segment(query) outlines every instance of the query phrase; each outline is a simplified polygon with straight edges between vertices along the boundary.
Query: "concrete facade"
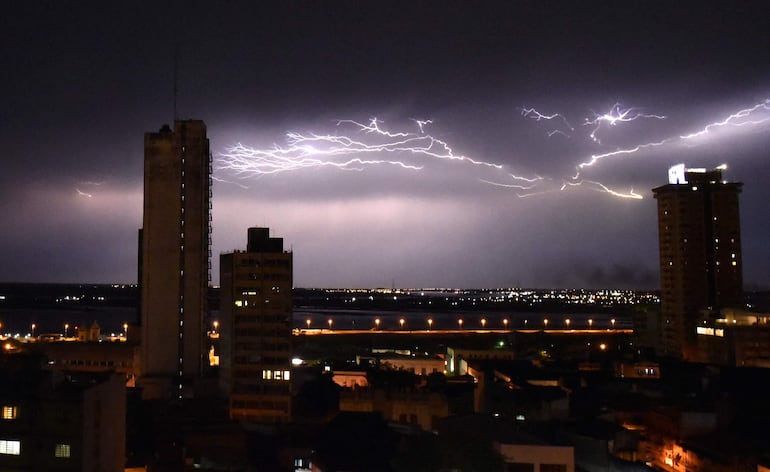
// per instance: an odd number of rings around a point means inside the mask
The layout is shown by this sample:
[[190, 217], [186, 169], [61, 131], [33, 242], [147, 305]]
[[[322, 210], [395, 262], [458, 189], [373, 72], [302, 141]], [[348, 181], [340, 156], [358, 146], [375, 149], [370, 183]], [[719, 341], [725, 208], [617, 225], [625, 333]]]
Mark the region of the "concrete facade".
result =
[[699, 360], [695, 328], [708, 313], [714, 313], [723, 308], [740, 306], [742, 302], [742, 261], [738, 197], [743, 184], [723, 181], [721, 168], [708, 171], [704, 169], [686, 169], [681, 165], [670, 169], [669, 184], [653, 189], [658, 208], [658, 218], [661, 284], [661, 301], [660, 342], [658, 347], [662, 354], [690, 360]]
[[143, 227], [140, 233], [140, 251], [139, 278], [141, 286], [141, 322], [142, 356], [140, 382], [146, 398], [157, 398], [190, 396], [196, 379], [200, 374], [203, 363], [203, 320], [207, 310], [206, 296], [210, 275], [211, 219], [211, 160], [205, 124], [198, 120], [176, 121], [173, 130], [167, 126], [154, 133], [146, 133], [144, 143], [144, 206]]
[[220, 255], [220, 272], [221, 294], [220, 317], [221, 336], [220, 377], [223, 390], [229, 398], [231, 418], [260, 423], [272, 423], [289, 422], [291, 415], [291, 398], [290, 394], [291, 366], [292, 267], [292, 253], [283, 251], [283, 241], [279, 238], [270, 238], [268, 228], [249, 228], [247, 251]]

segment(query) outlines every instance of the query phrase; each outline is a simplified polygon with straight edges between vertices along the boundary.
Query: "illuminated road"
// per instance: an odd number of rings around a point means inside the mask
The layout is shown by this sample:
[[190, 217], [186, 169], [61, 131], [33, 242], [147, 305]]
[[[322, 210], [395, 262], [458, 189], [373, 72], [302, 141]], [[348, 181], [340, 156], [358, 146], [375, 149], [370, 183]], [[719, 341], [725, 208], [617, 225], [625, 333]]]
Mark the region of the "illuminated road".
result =
[[298, 336], [343, 335], [382, 334], [403, 335], [446, 335], [469, 334], [508, 334], [512, 333], [533, 334], [537, 333], [554, 334], [577, 334], [582, 335], [615, 334], [632, 334], [634, 330], [621, 328], [613, 329], [584, 329], [580, 330], [572, 329], [516, 329], [512, 330], [496, 329], [446, 329], [424, 330], [394, 329], [378, 329], [356, 330], [352, 329], [348, 330], [344, 329], [339, 330], [331, 329], [306, 329], [294, 328], [293, 335]]

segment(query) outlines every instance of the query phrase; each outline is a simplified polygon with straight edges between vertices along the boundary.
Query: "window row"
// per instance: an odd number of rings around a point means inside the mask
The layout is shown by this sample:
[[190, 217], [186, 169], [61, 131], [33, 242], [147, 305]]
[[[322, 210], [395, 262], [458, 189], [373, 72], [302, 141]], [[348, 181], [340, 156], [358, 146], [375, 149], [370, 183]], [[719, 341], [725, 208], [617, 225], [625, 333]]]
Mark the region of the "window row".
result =
[[[20, 440], [6, 439], [0, 439], [0, 455], [21, 455], [22, 444]], [[54, 457], [59, 458], [67, 458], [71, 457], [71, 444], [56, 444], [54, 450]]]

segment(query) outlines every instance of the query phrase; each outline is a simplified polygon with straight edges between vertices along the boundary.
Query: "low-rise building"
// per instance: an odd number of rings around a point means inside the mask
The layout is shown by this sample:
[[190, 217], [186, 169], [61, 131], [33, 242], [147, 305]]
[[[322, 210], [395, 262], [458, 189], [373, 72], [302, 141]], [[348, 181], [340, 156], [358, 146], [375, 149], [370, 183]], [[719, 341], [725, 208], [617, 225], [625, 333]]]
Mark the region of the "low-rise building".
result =
[[449, 406], [445, 397], [438, 393], [416, 390], [417, 389], [387, 391], [380, 389], [354, 389], [340, 392], [339, 409], [344, 412], [380, 412], [386, 421], [416, 425], [425, 430], [431, 430], [435, 428], [436, 421], [449, 415]]
[[126, 398], [124, 377], [111, 373], [75, 373], [67, 375], [46, 369], [43, 358], [22, 354], [0, 355], [0, 404], [2, 411], [0, 422], [0, 470], [13, 471], [123, 471], [125, 463], [126, 425]]

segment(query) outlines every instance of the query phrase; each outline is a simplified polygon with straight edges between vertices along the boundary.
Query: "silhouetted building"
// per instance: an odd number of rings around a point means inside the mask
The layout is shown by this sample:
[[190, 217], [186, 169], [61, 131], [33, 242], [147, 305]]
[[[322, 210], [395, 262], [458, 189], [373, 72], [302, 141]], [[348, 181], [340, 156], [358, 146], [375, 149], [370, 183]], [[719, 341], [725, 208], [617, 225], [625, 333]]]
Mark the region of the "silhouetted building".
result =
[[220, 374], [224, 391], [229, 396], [231, 417], [261, 423], [289, 422], [291, 411], [290, 405], [292, 286], [292, 253], [283, 251], [283, 238], [269, 238], [269, 228], [249, 228], [247, 250], [220, 255], [220, 270], [221, 296], [220, 317], [221, 337]]
[[204, 354], [203, 318], [207, 310], [206, 297], [210, 277], [211, 217], [211, 159], [205, 124], [199, 120], [175, 121], [174, 130], [165, 124], [158, 132], [145, 134], [144, 186], [144, 208], [143, 227], [140, 234], [141, 332], [142, 357], [140, 382], [146, 398], [161, 398], [171, 396], [190, 396], [195, 379], [200, 375]]
[[88, 374], [82, 373], [65, 375], [42, 368], [43, 361], [41, 357], [21, 354], [0, 355], [0, 405], [2, 412], [0, 423], [0, 471], [123, 471], [125, 466], [126, 420], [126, 396], [123, 376], [108, 373], [100, 374]]
[[742, 266], [738, 198], [743, 183], [727, 182], [722, 179], [722, 167], [709, 171], [702, 169], [687, 169], [681, 164], [669, 169], [669, 184], [653, 189], [658, 205], [662, 319], [659, 328], [661, 353], [690, 360], [697, 360], [696, 326], [704, 319], [726, 307], [740, 306], [742, 299]]

